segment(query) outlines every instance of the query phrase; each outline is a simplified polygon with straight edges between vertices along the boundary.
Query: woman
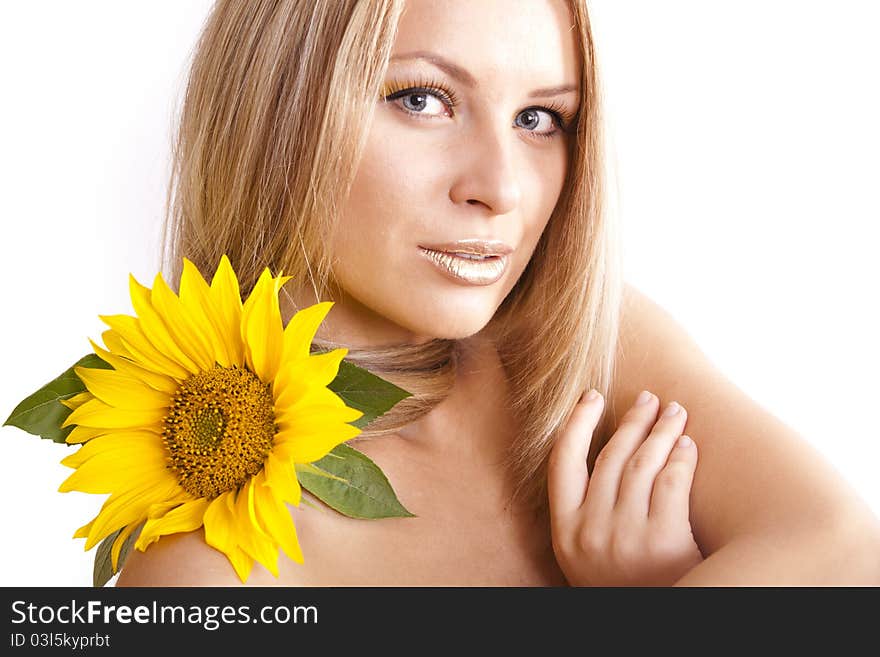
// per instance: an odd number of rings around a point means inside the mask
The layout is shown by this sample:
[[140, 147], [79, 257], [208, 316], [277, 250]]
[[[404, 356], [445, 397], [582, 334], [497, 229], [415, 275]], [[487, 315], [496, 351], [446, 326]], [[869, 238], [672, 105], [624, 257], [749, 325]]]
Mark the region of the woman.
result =
[[[316, 346], [345, 345], [350, 358], [415, 393], [352, 441], [382, 467], [413, 517], [366, 521], [300, 506], [291, 509], [306, 563], [280, 559], [278, 580], [256, 565], [249, 585], [575, 585], [880, 584], [880, 525], [867, 507], [806, 442], [725, 380], [667, 313], [621, 280], [615, 228], [604, 209], [601, 99], [588, 14], [581, 0], [454, 1], [410, 0], [246, 2], [219, 1], [207, 23], [194, 59], [176, 150], [174, 203], [169, 203], [172, 280], [178, 280], [181, 254], [207, 272], [227, 252], [247, 294], [264, 266], [294, 277], [283, 289], [282, 314], [285, 323], [299, 308], [325, 299], [336, 302], [316, 339]], [[224, 555], [206, 545], [201, 531], [168, 536], [128, 559], [117, 585], [229, 585], [240, 583]]]

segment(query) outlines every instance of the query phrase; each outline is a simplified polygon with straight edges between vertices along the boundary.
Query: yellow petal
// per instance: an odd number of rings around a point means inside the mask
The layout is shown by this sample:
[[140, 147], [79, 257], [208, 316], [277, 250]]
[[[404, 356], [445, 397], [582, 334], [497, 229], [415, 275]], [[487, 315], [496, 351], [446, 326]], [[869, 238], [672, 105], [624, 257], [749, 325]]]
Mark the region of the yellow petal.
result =
[[110, 406], [99, 399], [95, 398], [78, 407], [65, 419], [61, 426], [62, 428], [72, 424], [82, 425], [91, 427], [124, 428], [140, 428], [147, 426], [159, 425], [167, 412], [163, 409], [150, 409], [134, 410], [117, 408]]
[[342, 412], [334, 413], [334, 418], [347, 422], [351, 422], [363, 416], [363, 412], [348, 406], [342, 398], [329, 388], [311, 386], [302, 391], [300, 395], [295, 398], [290, 394], [283, 392], [275, 401], [276, 417], [280, 414], [298, 414], [311, 407], [322, 407], [336, 409]]
[[59, 492], [76, 491], [95, 494], [107, 494], [165, 479], [169, 476], [164, 457], [157, 461], [144, 462], [143, 457], [139, 457], [136, 453], [119, 450], [111, 453], [96, 455], [78, 467], [59, 487]]
[[168, 375], [179, 381], [183, 381], [191, 375], [190, 371], [175, 361], [162, 354], [150, 341], [143, 332], [137, 319], [127, 315], [99, 315], [100, 319], [114, 330], [120, 339], [124, 348], [130, 353], [135, 361], [142, 366], [155, 372]]
[[151, 504], [148, 508], [146, 514], [146, 520], [157, 519], [163, 517], [168, 512], [184, 503], [197, 499], [191, 496], [185, 500], [182, 500], [178, 498], [173, 499], [170, 501], [162, 501]]
[[140, 430], [125, 430], [111, 432], [93, 439], [72, 453], [62, 459], [61, 464], [70, 467], [76, 468], [89, 459], [102, 453], [118, 450], [137, 453], [138, 458], [150, 459], [154, 456], [162, 459], [165, 455], [165, 449], [160, 436], [152, 432]]
[[134, 476], [134, 467], [130, 461], [119, 462], [120, 471], [108, 469], [108, 463], [112, 466], [108, 459], [96, 458], [76, 469], [58, 488], [58, 492], [66, 492], [75, 491], [93, 494], [108, 494], [129, 486], [145, 484], [167, 476], [167, 470], [163, 465], [159, 467], [145, 466], [136, 472], [138, 476]]
[[120, 528], [133, 522], [139, 522], [145, 518], [147, 510], [152, 504], [177, 499], [183, 501], [191, 497], [180, 488], [175, 477], [166, 471], [165, 476], [111, 495], [102, 507], [90, 530], [86, 545], [87, 550]]
[[233, 509], [233, 492], [228, 492], [220, 495], [211, 502], [205, 512], [204, 518], [205, 538], [207, 544], [225, 554], [243, 583], [247, 581], [253, 565], [253, 559], [238, 546], [237, 525]]
[[72, 538], [87, 538], [90, 531], [94, 523], [94, 518], [93, 520], [77, 529]]
[[146, 337], [162, 354], [171, 359], [193, 374], [203, 371], [205, 367], [201, 366], [185, 351], [183, 343], [177, 333], [177, 327], [170, 324], [168, 319], [163, 317], [153, 305], [151, 290], [137, 282], [133, 275], [129, 275], [130, 293], [133, 306], [137, 314], [140, 327]]
[[232, 564], [243, 584], [246, 581], [252, 569], [254, 559], [241, 548], [237, 546], [226, 555]]
[[262, 382], [271, 382], [274, 378], [280, 363], [283, 331], [278, 298], [279, 286], [292, 277], [272, 278], [269, 269], [265, 267], [252, 292], [243, 306], [241, 333], [245, 346], [246, 359], [249, 367]]
[[282, 362], [272, 383], [272, 393], [277, 407], [290, 405], [314, 387], [306, 378], [301, 364], [304, 364], [307, 359], [302, 360]]
[[177, 382], [171, 377], [154, 372], [139, 365], [124, 357], [105, 350], [100, 347], [90, 339], [91, 344], [96, 354], [112, 366], [116, 371], [131, 377], [137, 379], [155, 390], [171, 395], [175, 395], [179, 387]]
[[104, 435], [114, 430], [106, 427], [88, 427], [77, 425], [72, 430], [65, 440], [69, 444], [77, 444], [86, 442], [97, 436]]
[[284, 362], [309, 357], [311, 344], [320, 325], [334, 304], [334, 302], [320, 302], [298, 311], [290, 320], [284, 330], [282, 360]]
[[308, 435], [319, 433], [326, 428], [344, 422], [350, 422], [362, 416], [362, 411], [344, 406], [307, 405], [293, 411], [286, 409], [278, 409], [276, 413], [276, 420], [281, 427], [276, 437], [283, 438], [289, 434], [297, 434]]
[[138, 359], [127, 349], [120, 336], [113, 329], [108, 329], [101, 333], [102, 339], [107, 350], [118, 356], [123, 357], [134, 362]]
[[338, 373], [341, 362], [348, 353], [348, 349], [340, 348], [328, 352], [308, 357], [305, 362], [301, 366], [305, 376], [311, 383], [322, 386], [327, 386], [335, 379]]
[[214, 360], [222, 366], [228, 368], [232, 366], [233, 360], [227, 347], [226, 341], [223, 330], [223, 323], [210, 294], [210, 288], [195, 265], [188, 259], [184, 257], [179, 292], [179, 298], [181, 303], [187, 310], [194, 323], [198, 324], [201, 332], [207, 337], [212, 347]]
[[185, 503], [169, 511], [159, 518], [147, 520], [135, 546], [140, 550], [143, 550], [162, 536], [170, 534], [194, 531], [203, 525], [203, 520], [209, 501], [203, 498], [199, 498]]
[[91, 400], [93, 397], [92, 393], [87, 390], [76, 394], [69, 398], [65, 399], [59, 399], [60, 403], [72, 410], [74, 410], [87, 401]]
[[229, 497], [233, 494], [230, 490], [221, 494], [212, 500], [205, 511], [204, 520], [206, 542], [216, 549], [225, 552], [237, 544], [237, 539], [235, 527], [229, 506], [230, 502]]
[[[150, 296], [153, 306], [160, 315], [185, 353], [204, 371], [214, 366], [215, 360], [212, 345], [208, 336], [203, 334], [200, 326], [189, 312], [181, 303], [177, 295], [167, 286], [161, 274], [156, 274]], [[194, 315], [197, 317], [202, 316], [201, 310]]]
[[296, 476], [295, 468], [292, 462], [281, 459], [276, 453], [270, 452], [264, 464], [265, 478], [265, 486], [271, 487], [275, 495], [282, 500], [298, 506], [301, 498], [301, 487]]
[[243, 367], [245, 358], [244, 345], [241, 336], [241, 327], [242, 305], [238, 281], [232, 268], [228, 257], [224, 254], [221, 259], [210, 286], [210, 295], [222, 323], [222, 332], [234, 366]]
[[[360, 434], [361, 430], [349, 424], [339, 424], [333, 427], [328, 427], [320, 433], [309, 435], [296, 434], [280, 442], [273, 447], [273, 453], [277, 454], [279, 458], [291, 460], [295, 462], [310, 463], [322, 458], [335, 447], [339, 444], [351, 439]], [[276, 435], [277, 442], [280, 434]]]
[[254, 487], [255, 506], [259, 520], [272, 540], [282, 548], [289, 558], [299, 563], [303, 563], [303, 557], [297, 537], [296, 530], [290, 512], [284, 504], [277, 498], [273, 489], [265, 485], [259, 485]]
[[238, 530], [239, 544], [243, 550], [264, 566], [276, 577], [278, 576], [277, 562], [278, 558], [278, 547], [261, 526], [254, 505], [254, 486], [257, 477], [253, 477], [241, 487], [235, 506], [235, 513]]
[[280, 368], [273, 383], [273, 397], [279, 405], [288, 406], [294, 403], [296, 399], [304, 395], [309, 388], [328, 386], [337, 376], [341, 362], [349, 351], [343, 347], [329, 352], [293, 361], [285, 361]]
[[133, 378], [114, 370], [85, 368], [77, 365], [73, 371], [83, 382], [91, 393], [106, 403], [115, 407], [136, 410], [167, 408], [171, 401], [168, 394], [159, 392], [148, 386], [138, 379]]

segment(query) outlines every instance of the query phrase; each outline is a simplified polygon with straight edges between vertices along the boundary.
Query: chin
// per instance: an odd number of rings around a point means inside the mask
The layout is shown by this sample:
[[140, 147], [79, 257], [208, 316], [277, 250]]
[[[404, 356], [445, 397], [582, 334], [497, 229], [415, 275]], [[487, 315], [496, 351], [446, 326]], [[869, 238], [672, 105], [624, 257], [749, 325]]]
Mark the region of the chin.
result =
[[432, 338], [450, 340], [459, 340], [471, 337], [480, 331], [484, 326], [479, 326], [475, 328], [453, 329], [439, 332], [435, 330], [431, 335]]
[[492, 315], [480, 316], [469, 315], [465, 316], [443, 315], [439, 316], [433, 315], [433, 321], [421, 322], [419, 326], [412, 328], [415, 333], [437, 339], [443, 339], [456, 340], [470, 337], [480, 332], [487, 325]]

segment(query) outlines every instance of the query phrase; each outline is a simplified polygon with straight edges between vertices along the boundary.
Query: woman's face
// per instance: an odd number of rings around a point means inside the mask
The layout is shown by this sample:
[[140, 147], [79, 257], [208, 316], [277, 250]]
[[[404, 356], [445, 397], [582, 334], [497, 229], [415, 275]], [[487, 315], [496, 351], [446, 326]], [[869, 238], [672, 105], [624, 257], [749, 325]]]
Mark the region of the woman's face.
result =
[[[331, 336], [358, 345], [416, 342], [432, 338], [461, 338], [476, 334], [487, 324], [526, 267], [558, 199], [567, 172], [569, 135], [559, 127], [571, 125], [579, 108], [580, 63], [572, 21], [565, 0], [408, 0], [364, 151], [333, 250], [333, 271], [342, 292], [326, 320]], [[478, 262], [449, 254], [454, 251], [465, 252], [473, 241], [487, 241], [490, 253], [500, 254], [506, 244], [509, 253]]]

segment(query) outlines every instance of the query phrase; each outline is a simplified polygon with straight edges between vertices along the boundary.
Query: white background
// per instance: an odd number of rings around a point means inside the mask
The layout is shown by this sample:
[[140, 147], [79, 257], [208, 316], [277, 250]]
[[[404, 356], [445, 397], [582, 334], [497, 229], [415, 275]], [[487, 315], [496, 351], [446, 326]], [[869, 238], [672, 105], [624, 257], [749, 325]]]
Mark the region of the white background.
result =
[[[880, 515], [878, 402], [878, 242], [880, 161], [878, 5], [860, 0], [830, 3], [764, 0], [730, 2], [601, 0], [590, 3], [607, 92], [624, 235], [626, 278], [674, 314], [717, 365], [742, 389], [811, 442]], [[211, 3], [206, 0], [136, 2], [54, 2], [0, 4], [0, 65], [4, 101], [0, 105], [0, 170], [3, 238], [0, 242], [4, 371], [0, 385], [0, 415], [4, 420], [18, 402], [84, 355], [105, 328], [97, 314], [132, 313], [127, 286], [128, 272], [149, 287], [158, 268], [159, 229], [164, 197], [172, 111], [182, 88], [189, 52]], [[0, 585], [90, 585], [93, 554], [70, 535], [96, 513], [104, 496], [55, 492], [70, 470], [57, 464], [70, 448], [42, 440], [11, 426], [0, 428], [0, 495], [3, 529], [0, 544]]]

